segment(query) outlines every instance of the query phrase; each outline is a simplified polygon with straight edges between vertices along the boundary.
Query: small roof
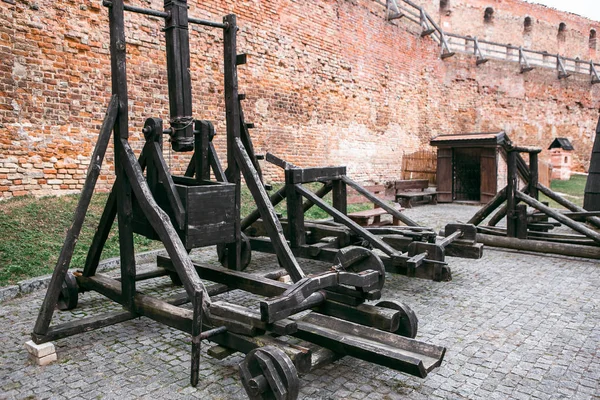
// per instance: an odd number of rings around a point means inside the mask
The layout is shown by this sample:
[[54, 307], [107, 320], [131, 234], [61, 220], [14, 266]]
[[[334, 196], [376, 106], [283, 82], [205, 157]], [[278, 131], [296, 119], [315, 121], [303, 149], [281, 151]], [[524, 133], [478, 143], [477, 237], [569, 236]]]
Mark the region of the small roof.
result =
[[565, 150], [574, 150], [574, 148], [570, 142], [569, 139], [565, 138], [555, 138], [551, 144], [548, 149], [559, 148], [561, 148]]
[[471, 147], [486, 146], [497, 146], [506, 143], [511, 143], [505, 132], [501, 131], [502, 132], [480, 133], [447, 134], [440, 135], [430, 140], [430, 144], [433, 146], [467, 146]]

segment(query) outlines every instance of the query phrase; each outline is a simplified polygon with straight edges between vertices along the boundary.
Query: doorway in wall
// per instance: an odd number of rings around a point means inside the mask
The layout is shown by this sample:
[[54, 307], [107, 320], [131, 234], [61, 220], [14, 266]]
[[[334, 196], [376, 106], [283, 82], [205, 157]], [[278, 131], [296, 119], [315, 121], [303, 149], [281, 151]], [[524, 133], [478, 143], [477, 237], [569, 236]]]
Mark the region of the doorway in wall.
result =
[[453, 148], [453, 200], [458, 201], [472, 201], [479, 202], [481, 194], [481, 148]]

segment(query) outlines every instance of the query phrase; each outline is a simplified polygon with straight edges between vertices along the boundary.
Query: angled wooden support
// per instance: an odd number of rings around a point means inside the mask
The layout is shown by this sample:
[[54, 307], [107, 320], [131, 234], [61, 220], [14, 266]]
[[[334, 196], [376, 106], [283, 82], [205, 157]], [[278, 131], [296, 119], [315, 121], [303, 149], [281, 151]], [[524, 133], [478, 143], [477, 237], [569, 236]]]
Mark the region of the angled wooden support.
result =
[[501, 190], [485, 205], [466, 223], [469, 224], [478, 225], [503, 203], [506, 201], [507, 193], [507, 188], [506, 186]]
[[184, 246], [168, 215], [159, 207], [150, 191], [134, 153], [126, 139], [122, 139], [118, 142], [122, 148], [123, 159], [121, 161], [139, 205], [154, 230], [158, 235], [169, 255], [173, 261], [177, 273], [182, 282], [184, 287], [190, 298], [194, 298], [197, 292], [205, 292], [203, 300], [205, 307], [204, 311], [206, 315], [210, 315], [206, 306], [210, 301], [204, 286], [192, 264], [187, 251]]
[[580, 233], [593, 240], [598, 243], [600, 243], [600, 233], [597, 232], [571, 219], [567, 216], [556, 211], [527, 195], [517, 191], [516, 195], [519, 199], [530, 206], [535, 208], [546, 214], [559, 222]]
[[599, 76], [594, 63], [592, 59], [590, 62], [590, 67], [591, 83], [594, 84], [600, 83], [600, 76]]
[[[544, 185], [538, 182], [538, 190], [551, 199], [555, 201], [564, 207], [573, 212], [586, 212], [585, 209], [575, 204], [561, 196]], [[600, 218], [593, 216], [589, 216], [585, 218], [587, 222], [593, 225], [598, 228], [600, 228]]]
[[[118, 182], [116, 181], [113, 185], [94, 235], [93, 239], [87, 254], [84, 266], [83, 275], [87, 277], [95, 275], [100, 260], [101, 254], [112, 227], [117, 214], [117, 198], [116, 189]], [[141, 169], [144, 171], [147, 164], [147, 158], [143, 150], [138, 160]]]
[[345, 183], [364, 196], [370, 201], [383, 209], [388, 213], [394, 217], [401, 221], [408, 226], [414, 226], [416, 227], [421, 226], [419, 224], [393, 207], [389, 205], [384, 201], [380, 199], [375, 196], [370, 192], [348, 177], [349, 176], [343, 175], [342, 179]]
[[530, 71], [534, 69], [534, 67], [531, 67], [527, 58], [524, 53], [523, 48], [521, 45], [519, 48], [519, 57], [520, 71], [521, 73], [525, 73]]
[[117, 119], [119, 106], [118, 95], [113, 95], [109, 104], [107, 112], [101, 127], [99, 137], [97, 142], [88, 168], [86, 180], [76, 209], [73, 221], [68, 231], [59, 256], [47, 291], [34, 328], [34, 333], [40, 335], [44, 335], [48, 330], [58, 299], [65, 276], [69, 268], [73, 253], [76, 244], [94, 191], [95, 185], [100, 174], [102, 164], [110, 139], [113, 128]]
[[279, 261], [295, 283], [304, 277], [304, 273], [298, 264], [288, 244], [284, 235], [282, 226], [277, 217], [274, 207], [270, 201], [268, 196], [253, 165], [241, 139], [238, 137], [235, 141], [236, 146], [234, 150], [235, 159], [244, 176], [246, 182], [256, 202], [262, 218], [265, 223], [267, 230], [275, 248]]
[[481, 50], [477, 37], [473, 37], [474, 47], [474, 53], [476, 57], [476, 65], [480, 65], [485, 63], [489, 61], [489, 59], [485, 58]]
[[173, 211], [174, 216], [179, 228], [183, 230], [185, 223], [185, 211], [179, 195], [165, 161], [162, 155], [162, 121], [156, 118], [150, 118], [146, 121], [145, 132], [147, 142], [144, 148], [144, 153], [150, 155], [153, 168], [149, 168], [149, 175], [156, 173], [157, 184], [161, 184], [165, 191], [169, 203]]
[[338, 219], [340, 223], [346, 226], [369, 242], [373, 247], [378, 249], [390, 256], [395, 256], [400, 255], [396, 250], [381, 240], [375, 235], [370, 232], [353, 221], [347, 216], [326, 203], [312, 192], [301, 185], [297, 185], [296, 190], [303, 196], [315, 204], [324, 211], [333, 217]]
[[558, 78], [561, 79], [565, 79], [571, 76], [571, 74], [566, 71], [563, 60], [560, 55], [556, 54], [557, 60], [557, 64]]

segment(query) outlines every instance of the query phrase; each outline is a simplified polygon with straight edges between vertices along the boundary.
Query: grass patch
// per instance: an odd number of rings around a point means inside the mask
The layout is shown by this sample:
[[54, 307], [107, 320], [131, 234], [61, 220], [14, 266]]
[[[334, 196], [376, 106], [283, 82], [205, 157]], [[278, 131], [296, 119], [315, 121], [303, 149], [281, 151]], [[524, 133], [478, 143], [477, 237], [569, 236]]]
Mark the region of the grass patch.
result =
[[[46, 197], [42, 198], [24, 197], [14, 198], [0, 203], [0, 287], [13, 284], [21, 280], [51, 273], [54, 268], [77, 204], [80, 195], [68, 195], [60, 197]], [[71, 268], [82, 268], [97, 225], [105, 205], [108, 195], [100, 193], [93, 196], [71, 263]], [[119, 249], [117, 227], [115, 223], [102, 254], [102, 259], [119, 256]], [[163, 247], [161, 243], [136, 234], [134, 238], [136, 252], [146, 251]], [[242, 217], [249, 214], [255, 207], [254, 200], [245, 185], [242, 189]], [[317, 219], [328, 218], [327, 214], [315, 206], [306, 213], [306, 219]], [[368, 203], [349, 205], [349, 212], [362, 210], [372, 207]], [[286, 215], [285, 200], [276, 207], [278, 214]], [[269, 194], [272, 194], [282, 186], [277, 184]], [[311, 190], [316, 190], [320, 185], [308, 185]], [[331, 204], [331, 193], [324, 200]]]
[[[550, 186], [553, 191], [561, 194], [563, 197], [579, 206], [583, 206], [584, 192], [587, 179], [587, 176], [583, 175], [572, 175], [570, 179], [565, 181], [559, 180], [553, 180]], [[540, 193], [540, 201], [548, 201], [550, 206], [554, 208], [564, 209], [564, 207]]]

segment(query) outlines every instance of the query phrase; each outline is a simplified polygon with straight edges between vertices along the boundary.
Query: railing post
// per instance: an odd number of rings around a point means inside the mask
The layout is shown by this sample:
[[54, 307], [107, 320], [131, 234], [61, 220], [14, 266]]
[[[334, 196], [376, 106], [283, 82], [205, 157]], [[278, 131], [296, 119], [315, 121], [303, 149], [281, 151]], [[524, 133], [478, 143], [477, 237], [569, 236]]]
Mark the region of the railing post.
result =
[[594, 84], [600, 83], [600, 77], [598, 74], [594, 64], [593, 60], [590, 60], [590, 74], [592, 77], [591, 83]]
[[534, 68], [530, 66], [529, 62], [526, 57], [524, 53], [523, 48], [521, 45], [519, 48], [519, 56], [520, 72], [523, 73], [528, 72], [534, 69]]
[[474, 45], [474, 53], [476, 57], [476, 65], [480, 65], [485, 63], [489, 61], [489, 59], [485, 58], [480, 48], [479, 43], [477, 37], [473, 37]]
[[563, 79], [567, 78], [572, 75], [571, 74], [567, 72], [565, 68], [561, 58], [559, 54], [556, 55], [557, 59], [557, 63], [558, 77], [559, 79]]

